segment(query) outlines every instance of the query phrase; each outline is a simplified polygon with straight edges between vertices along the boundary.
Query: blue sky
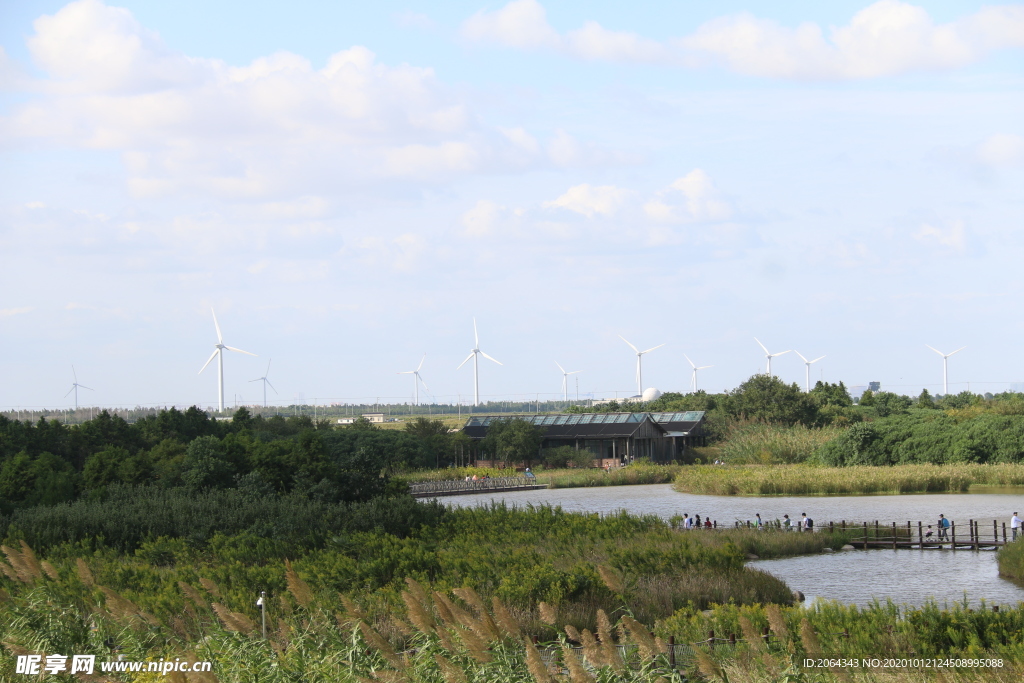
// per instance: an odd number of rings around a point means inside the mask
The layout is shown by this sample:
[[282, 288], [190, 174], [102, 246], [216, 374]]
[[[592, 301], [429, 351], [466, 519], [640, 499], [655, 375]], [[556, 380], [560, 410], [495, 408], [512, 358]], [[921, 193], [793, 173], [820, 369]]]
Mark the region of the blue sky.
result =
[[[999, 391], [1024, 378], [1019, 352], [1024, 168], [1024, 5], [869, 3], [539, 3], [169, 3], [9, 2], [0, 9], [0, 336], [0, 407], [67, 405], [72, 363], [100, 405], [215, 403], [216, 377], [197, 372], [216, 341], [209, 309], [216, 309], [227, 343], [259, 354], [226, 358], [226, 394], [253, 403], [268, 359], [280, 401], [409, 400], [409, 371], [427, 354], [422, 373], [437, 401], [472, 395], [472, 370], [454, 370], [472, 347], [472, 316], [479, 321], [482, 348], [505, 365], [481, 364], [481, 392], [486, 399], [559, 393], [557, 362], [580, 373], [580, 393], [610, 396], [635, 388], [633, 355], [619, 334], [643, 348], [667, 344], [644, 358], [644, 386], [685, 391], [691, 371], [683, 353], [702, 366], [701, 388], [730, 389], [764, 365], [755, 335], [773, 350], [795, 349], [818, 362], [813, 376], [913, 393], [941, 390], [941, 359], [924, 346], [967, 349], [950, 360], [951, 390]], [[803, 384], [803, 364], [791, 353], [772, 363], [776, 375]]]

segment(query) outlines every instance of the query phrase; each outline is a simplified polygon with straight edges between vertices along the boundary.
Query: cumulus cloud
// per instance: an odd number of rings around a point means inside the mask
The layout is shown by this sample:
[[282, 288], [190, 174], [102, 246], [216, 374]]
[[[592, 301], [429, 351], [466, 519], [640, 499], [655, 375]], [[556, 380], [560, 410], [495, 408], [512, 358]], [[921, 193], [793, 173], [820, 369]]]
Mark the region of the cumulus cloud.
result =
[[[0, 136], [12, 145], [38, 139], [53, 144], [121, 152], [131, 191], [141, 197], [194, 194], [246, 201], [266, 201], [285, 196], [334, 193], [340, 189], [382, 180], [440, 181], [451, 176], [551, 163], [543, 144], [521, 129], [498, 130], [481, 127], [462, 99], [439, 82], [431, 68], [382, 65], [371, 51], [358, 45], [333, 54], [321, 69], [295, 53], [279, 52], [237, 67], [216, 60], [191, 57], [171, 49], [125, 9], [107, 6], [99, 0], [79, 0], [35, 21], [35, 34], [27, 39], [34, 62], [47, 76], [32, 86], [33, 94], [0, 119]], [[7, 58], [0, 53], [0, 68]]]
[[563, 195], [542, 205], [546, 208], [560, 208], [569, 210], [590, 218], [597, 214], [608, 216], [616, 213], [630, 195], [631, 191], [611, 186], [592, 186], [588, 184], [582, 184], [569, 188]]
[[1009, 166], [1024, 163], [1024, 137], [1012, 134], [994, 134], [984, 141], [976, 150], [976, 157], [981, 163], [991, 166]]
[[523, 49], [551, 49], [584, 59], [597, 60], [650, 62], [669, 58], [669, 51], [657, 41], [644, 38], [634, 33], [608, 30], [596, 22], [588, 21], [580, 28], [561, 35], [548, 23], [545, 9], [535, 0], [514, 0], [502, 8], [492, 12], [480, 11], [464, 22], [461, 31], [466, 39], [476, 42], [482, 42]]
[[722, 221], [732, 217], [732, 207], [721, 198], [709, 175], [701, 169], [696, 169], [672, 183], [667, 189], [657, 193], [655, 197], [644, 205], [644, 213], [653, 220], [666, 223], [677, 222]]
[[888, 76], [915, 70], [953, 69], [978, 61], [994, 49], [1024, 47], [1024, 7], [1015, 5], [984, 7], [976, 13], [946, 24], [935, 24], [925, 9], [899, 0], [881, 0], [856, 13], [847, 25], [826, 30], [814, 22], [805, 22], [793, 28], [746, 13], [720, 17], [701, 25], [694, 33], [663, 43], [631, 33], [606, 29], [594, 21], [586, 21], [581, 28], [560, 34], [548, 23], [545, 10], [536, 0], [515, 0], [495, 12], [479, 12], [463, 24], [462, 33], [469, 40], [524, 49], [548, 49], [583, 59], [622, 62], [647, 62], [695, 67], [716, 64], [742, 74], [764, 77], [803, 79], [861, 79]]
[[13, 316], [27, 313], [34, 309], [31, 307], [18, 307], [16, 308], [0, 309], [0, 318]]
[[957, 221], [945, 229], [923, 223], [921, 227], [912, 237], [923, 243], [944, 248], [958, 252], [965, 252], [967, 245], [967, 236], [963, 221]]
[[488, 200], [479, 200], [475, 206], [463, 214], [462, 221], [466, 234], [470, 236], [479, 237], [493, 233], [500, 218], [506, 208]]

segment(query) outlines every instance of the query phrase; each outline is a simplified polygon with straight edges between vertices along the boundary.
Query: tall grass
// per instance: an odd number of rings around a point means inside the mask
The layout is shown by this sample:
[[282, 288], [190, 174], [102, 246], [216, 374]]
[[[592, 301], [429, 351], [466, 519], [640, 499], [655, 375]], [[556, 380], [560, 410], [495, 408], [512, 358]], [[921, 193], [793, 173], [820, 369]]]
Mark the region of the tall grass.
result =
[[804, 465], [740, 466], [696, 466], [687, 468], [676, 477], [672, 487], [681, 492], [714, 495], [768, 496], [773, 495], [825, 495], [892, 494], [938, 492], [967, 492], [972, 485], [1003, 486], [1024, 486], [1024, 464], [959, 464], [939, 465], [921, 464], [876, 467], [858, 466], [830, 468]]
[[788, 426], [757, 422], [733, 426], [718, 449], [721, 457], [730, 464], [771, 464], [798, 463], [806, 461], [819, 447], [836, 438], [846, 430], [842, 427], [832, 426], [813, 428], [799, 424]]
[[997, 554], [997, 559], [1000, 575], [1019, 581], [1024, 582], [1024, 537], [1015, 542], [1010, 543], [1002, 547]]
[[[658, 484], [671, 483], [681, 471], [681, 466], [674, 464], [665, 465], [640, 462], [622, 468], [618, 468], [608, 471], [596, 468], [534, 469], [538, 483], [547, 484], [549, 488], [568, 488], [625, 485]], [[474, 476], [503, 477], [520, 476], [521, 472], [511, 469], [465, 467], [440, 470], [426, 470], [409, 473], [403, 476], [406, 481], [411, 482], [458, 480]]]

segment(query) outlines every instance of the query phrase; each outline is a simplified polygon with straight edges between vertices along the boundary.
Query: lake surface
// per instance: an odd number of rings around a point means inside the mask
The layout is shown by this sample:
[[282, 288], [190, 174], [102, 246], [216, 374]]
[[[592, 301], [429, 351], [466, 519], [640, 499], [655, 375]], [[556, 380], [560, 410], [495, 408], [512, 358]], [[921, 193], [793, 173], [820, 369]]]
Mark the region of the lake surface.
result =
[[[502, 501], [511, 505], [557, 505], [568, 511], [611, 513], [622, 509], [634, 514], [654, 514], [666, 519], [678, 514], [701, 514], [728, 526], [751, 519], [759, 512], [763, 520], [775, 520], [788, 513], [795, 520], [805, 511], [819, 526], [829, 521], [905, 523], [933, 523], [941, 513], [966, 528], [967, 519], [979, 520], [983, 535], [991, 531], [992, 521], [1007, 522], [1014, 511], [1024, 512], [1024, 491], [999, 489], [963, 494], [919, 494], [891, 496], [809, 497], [760, 497], [712, 496], [678, 493], [667, 485], [656, 485], [552, 489], [445, 497], [439, 500], [454, 506], [480, 506]], [[965, 590], [972, 605], [983, 598], [990, 603], [1013, 604], [1024, 600], [1024, 589], [998, 575], [994, 552], [919, 550], [858, 550], [829, 554], [750, 562], [749, 566], [768, 571], [811, 599], [818, 597], [865, 605], [874, 598], [919, 606], [932, 596], [940, 602], [963, 601]]]

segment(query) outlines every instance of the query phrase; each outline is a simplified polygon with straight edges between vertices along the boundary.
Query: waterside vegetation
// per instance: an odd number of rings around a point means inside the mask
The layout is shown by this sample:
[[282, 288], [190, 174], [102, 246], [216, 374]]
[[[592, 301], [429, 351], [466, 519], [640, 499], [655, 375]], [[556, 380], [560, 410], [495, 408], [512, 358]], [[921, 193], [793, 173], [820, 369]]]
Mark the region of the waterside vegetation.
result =
[[971, 486], [1024, 486], [1024, 464], [959, 464], [938, 465], [926, 464], [911, 464], [886, 467], [865, 466], [827, 467], [803, 464], [793, 465], [706, 465], [689, 467], [676, 478], [673, 487], [677, 491], [694, 494], [760, 496], [785, 495], [791, 496], [870, 495], [944, 492], [949, 493], [967, 492]]

